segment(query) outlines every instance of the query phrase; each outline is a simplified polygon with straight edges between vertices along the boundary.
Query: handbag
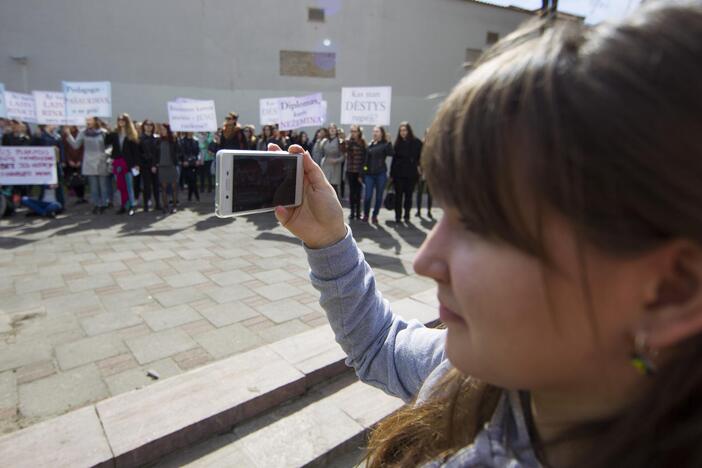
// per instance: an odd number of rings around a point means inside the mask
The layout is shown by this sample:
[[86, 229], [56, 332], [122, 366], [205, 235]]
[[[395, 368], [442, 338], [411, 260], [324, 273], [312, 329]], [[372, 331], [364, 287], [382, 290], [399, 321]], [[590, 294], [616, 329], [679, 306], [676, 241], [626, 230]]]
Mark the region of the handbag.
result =
[[387, 190], [387, 192], [384, 199], [383, 206], [387, 209], [393, 211], [394, 211], [395, 207], [395, 196], [396, 196], [393, 185], [390, 185]]
[[80, 188], [84, 186], [85, 186], [85, 180], [81, 173], [75, 172], [73, 172], [70, 177], [68, 181], [68, 184], [69, 188], [73, 189]]

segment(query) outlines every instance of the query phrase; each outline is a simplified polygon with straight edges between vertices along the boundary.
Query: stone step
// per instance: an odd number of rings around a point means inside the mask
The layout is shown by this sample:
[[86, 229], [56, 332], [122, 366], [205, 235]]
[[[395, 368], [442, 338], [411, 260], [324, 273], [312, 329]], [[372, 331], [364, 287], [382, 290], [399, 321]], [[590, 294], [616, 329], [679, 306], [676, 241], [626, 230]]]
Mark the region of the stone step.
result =
[[161, 460], [156, 466], [162, 468], [187, 466], [192, 468], [230, 466], [270, 467], [353, 466], [361, 461], [368, 432], [381, 420], [403, 406], [402, 400], [388, 395], [380, 390], [360, 382], [353, 374], [348, 373], [332, 382], [311, 390], [301, 397], [262, 414], [236, 427], [231, 431], [175, 453]]
[[[0, 438], [0, 458], [5, 466], [22, 467], [102, 466], [139, 466], [156, 461], [170, 453], [227, 431], [258, 415], [287, 401], [294, 400], [319, 383], [349, 371], [344, 363], [345, 355], [336, 342], [329, 326], [322, 326], [158, 382], [150, 386], [119, 395], [10, 434]], [[429, 325], [437, 323], [436, 291], [430, 290], [392, 304], [395, 312], [408, 319], [415, 318]]]

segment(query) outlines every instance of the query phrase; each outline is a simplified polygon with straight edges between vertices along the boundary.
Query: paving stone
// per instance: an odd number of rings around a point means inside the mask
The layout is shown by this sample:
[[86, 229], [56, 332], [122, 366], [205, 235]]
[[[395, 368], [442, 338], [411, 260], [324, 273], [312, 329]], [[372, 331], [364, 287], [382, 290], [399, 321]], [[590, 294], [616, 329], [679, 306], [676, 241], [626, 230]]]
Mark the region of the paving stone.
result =
[[217, 359], [252, 348], [264, 343], [261, 339], [241, 324], [237, 323], [198, 335], [194, 339], [210, 354]]
[[115, 252], [99, 253], [98, 255], [102, 260], [106, 262], [110, 261], [123, 260], [138, 257], [133, 251], [126, 251]]
[[256, 293], [271, 301], [275, 301], [300, 295], [304, 293], [304, 291], [285, 283], [277, 283], [275, 284], [271, 284], [264, 286], [253, 288]]
[[108, 274], [96, 274], [84, 278], [69, 280], [67, 283], [71, 292], [78, 292], [114, 285], [114, 279]]
[[299, 320], [296, 319], [283, 323], [261, 330], [257, 332], [260, 337], [267, 342], [271, 343], [311, 329], [310, 327]]
[[305, 315], [311, 312], [312, 310], [309, 306], [301, 304], [296, 301], [289, 299], [287, 299], [269, 303], [254, 308], [271, 320], [277, 323], [282, 323]]
[[163, 281], [159, 276], [151, 272], [136, 274], [117, 278], [117, 282], [122, 289], [128, 290], [144, 288], [150, 286], [161, 284]]
[[107, 262], [85, 265], [82, 267], [87, 273], [91, 274], [102, 274], [128, 270], [127, 267], [122, 261], [113, 261], [111, 262]]
[[40, 277], [46, 276], [59, 275], [69, 274], [74, 273], [83, 273], [84, 271], [83, 267], [79, 264], [75, 263], [53, 263], [55, 264], [45, 265], [39, 267], [37, 272]]
[[251, 280], [255, 278], [249, 274], [242, 271], [236, 270], [232, 270], [224, 272], [208, 275], [212, 281], [216, 283], [221, 286], [226, 286], [239, 284]]
[[181, 257], [187, 260], [199, 259], [203, 257], [209, 257], [215, 255], [208, 250], [203, 248], [197, 249], [179, 248], [176, 253]]
[[108, 390], [99, 374], [97, 367], [93, 363], [88, 365], [60, 373], [19, 386], [19, 406], [21, 413], [24, 417], [37, 417], [44, 418], [48, 416], [61, 414], [73, 408], [77, 408], [91, 402], [102, 400], [109, 395]]
[[196, 342], [185, 332], [177, 328], [173, 328], [148, 335], [127, 339], [126, 343], [140, 364], [146, 364], [187, 350], [197, 346]]
[[2, 298], [2, 302], [0, 302], [0, 311], [8, 313], [34, 308], [41, 300], [41, 294], [38, 292], [31, 292], [33, 293], [20, 294]]
[[410, 298], [406, 298], [392, 303], [392, 309], [394, 313], [401, 316], [407, 320], [415, 319], [420, 321], [422, 323], [428, 323], [434, 320], [438, 320], [439, 317], [437, 308], [420, 302]]
[[16, 280], [14, 284], [17, 294], [23, 294], [40, 291], [44, 289], [50, 289], [64, 287], [65, 285], [64, 281], [61, 275], [37, 276], [33, 275], [28, 278]]
[[172, 358], [182, 370], [186, 371], [212, 361], [213, 357], [202, 348], [198, 347], [175, 355]]
[[153, 331], [158, 331], [184, 324], [190, 322], [201, 320], [203, 317], [189, 306], [185, 304], [164, 309], [159, 309], [146, 311], [141, 314], [144, 320]]
[[151, 272], [158, 273], [164, 270], [169, 270], [169, 265], [162, 260], [152, 260], [150, 261], [146, 261], [139, 263], [131, 263], [128, 265], [130, 270], [135, 273], [144, 273]]
[[170, 307], [182, 304], [185, 304], [204, 299], [208, 297], [202, 292], [192, 288], [183, 288], [154, 294], [153, 297], [165, 307]]
[[164, 279], [171, 287], [176, 288], [180, 288], [209, 282], [208, 278], [207, 278], [199, 272], [195, 271], [193, 271], [186, 273], [181, 273], [170, 276]]
[[14, 408], [18, 404], [17, 385], [17, 381], [15, 373], [11, 371], [0, 372], [0, 409]]
[[274, 269], [268, 270], [258, 273], [253, 274], [254, 277], [268, 284], [272, 284], [284, 282], [291, 280], [296, 278], [296, 276], [284, 270], [277, 268], [279, 269]]
[[[136, 389], [146, 386], [155, 382], [178, 374], [182, 372], [172, 359], [167, 358], [149, 364], [148, 366], [144, 367], [130, 369], [123, 372], [106, 377], [105, 380], [112, 396]], [[146, 375], [149, 370], [155, 370], [159, 375], [160, 379], [156, 380]]]
[[117, 335], [99, 335], [63, 344], [56, 347], [55, 351], [57, 360], [61, 369], [65, 370], [80, 366], [84, 364], [101, 360], [105, 358], [119, 354], [127, 350], [121, 338]]
[[205, 291], [205, 294], [218, 303], [224, 303], [241, 300], [242, 299], [255, 296], [257, 294], [249, 288], [241, 285], [234, 284], [223, 287], [216, 287]]
[[3, 466], [17, 468], [96, 466], [102, 466], [112, 460], [112, 454], [94, 407], [90, 406], [64, 415], [0, 438], [0, 452]]
[[41, 361], [45, 361], [51, 359], [51, 345], [45, 342], [27, 342], [15, 344], [0, 352], [0, 372], [17, 368]]
[[371, 428], [379, 421], [401, 408], [405, 404], [402, 400], [386, 393], [379, 389], [359, 381], [345, 387], [339, 391], [327, 393], [326, 389], [322, 389], [321, 393], [327, 401], [341, 410], [364, 428]]
[[98, 314], [81, 320], [80, 322], [87, 335], [91, 336], [137, 325], [143, 321], [138, 315], [128, 311], [114, 312]]
[[119, 312], [128, 310], [132, 307], [145, 304], [155, 303], [155, 299], [144, 289], [137, 289], [129, 291], [121, 291], [113, 293], [101, 295], [98, 297], [108, 312]]
[[179, 328], [184, 331], [189, 335], [193, 337], [202, 333], [208, 332], [216, 328], [208, 321], [204, 319], [195, 321], [191, 322], [181, 325]]
[[261, 315], [259, 313], [250, 307], [240, 302], [227, 302], [229, 303], [220, 304], [200, 310], [200, 313], [215, 326], [220, 327]]
[[126, 353], [114, 356], [95, 362], [102, 376], [105, 377], [120, 373], [138, 366], [137, 362], [130, 353]]
[[175, 257], [176, 253], [170, 250], [164, 249], [159, 250], [155, 250], [140, 252], [138, 254], [142, 259], [148, 262], [161, 259]]
[[424, 303], [437, 309], [438, 311], [439, 303], [437, 293], [437, 289], [436, 286], [420, 293], [412, 295], [411, 298], [420, 302]]
[[45, 307], [47, 314], [52, 314], [64, 312], [67, 310], [77, 313], [89, 311], [101, 312], [104, 309], [97, 295], [92, 291], [86, 291], [78, 293], [74, 293], [48, 298], [41, 301], [41, 304]]

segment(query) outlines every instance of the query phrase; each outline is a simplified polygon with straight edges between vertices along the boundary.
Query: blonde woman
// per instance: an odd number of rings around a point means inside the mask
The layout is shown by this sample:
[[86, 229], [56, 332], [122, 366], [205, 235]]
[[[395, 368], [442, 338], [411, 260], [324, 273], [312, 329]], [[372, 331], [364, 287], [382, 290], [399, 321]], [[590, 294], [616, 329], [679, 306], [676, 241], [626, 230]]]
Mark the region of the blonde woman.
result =
[[134, 125], [129, 115], [124, 113], [118, 117], [116, 130], [108, 135], [106, 141], [106, 146], [112, 146], [113, 172], [120, 195], [121, 202], [121, 206], [117, 213], [122, 214], [128, 212], [129, 216], [133, 216], [135, 212], [134, 182], [134, 177], [139, 175], [139, 161], [140, 151], [138, 134]]
[[336, 192], [338, 197], [340, 196], [340, 188], [343, 174], [342, 167], [345, 157], [345, 143], [339, 136], [338, 128], [335, 123], [331, 123], [328, 128], [328, 137], [321, 143], [321, 167], [325, 176]]

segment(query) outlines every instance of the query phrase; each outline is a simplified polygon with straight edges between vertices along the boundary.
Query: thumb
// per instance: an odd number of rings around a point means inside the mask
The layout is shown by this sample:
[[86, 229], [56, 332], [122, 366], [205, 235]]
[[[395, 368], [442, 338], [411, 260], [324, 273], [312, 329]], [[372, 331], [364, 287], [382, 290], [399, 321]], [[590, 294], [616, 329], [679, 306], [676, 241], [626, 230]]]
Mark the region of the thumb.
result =
[[282, 206], [277, 206], [274, 213], [276, 218], [281, 224], [282, 226], [286, 225], [292, 215], [292, 210]]

